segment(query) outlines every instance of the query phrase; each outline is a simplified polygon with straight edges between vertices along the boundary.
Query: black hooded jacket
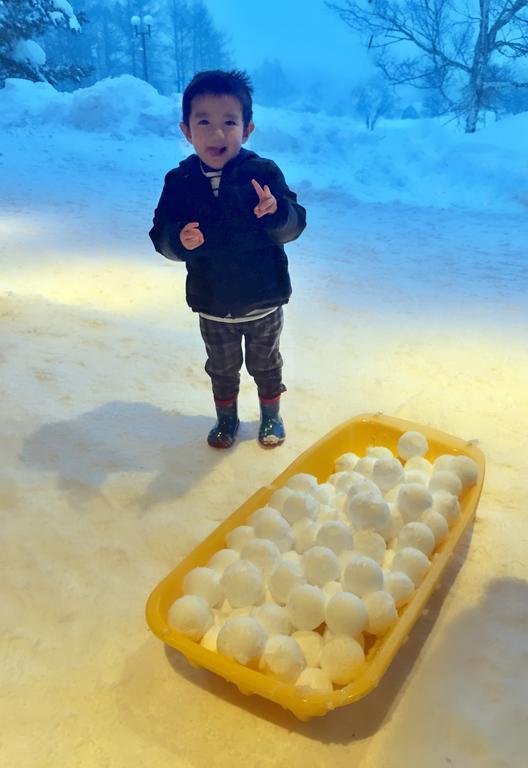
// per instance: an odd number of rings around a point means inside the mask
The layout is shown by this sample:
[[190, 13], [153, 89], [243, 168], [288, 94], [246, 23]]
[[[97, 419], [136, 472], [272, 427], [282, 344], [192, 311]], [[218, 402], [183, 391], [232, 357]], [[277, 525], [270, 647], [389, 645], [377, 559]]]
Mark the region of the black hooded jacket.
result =
[[[169, 259], [185, 261], [187, 269], [186, 296], [188, 305], [195, 311], [222, 317], [240, 317], [255, 309], [271, 307], [287, 303], [291, 294], [288, 264], [283, 244], [296, 239], [306, 226], [306, 211], [297, 201], [296, 194], [289, 189], [281, 171], [273, 161], [261, 158], [254, 152], [243, 149], [223, 167], [218, 197], [214, 196], [209, 179], [202, 173], [198, 156], [193, 154], [166, 175], [164, 187], [154, 215], [154, 224], [149, 234], [156, 250]], [[258, 197], [251, 183], [254, 177], [262, 187], [268, 185], [278, 204], [277, 213], [257, 218], [253, 210], [258, 203]], [[184, 249], [179, 236], [183, 226], [192, 221], [197, 221], [206, 242], [194, 250]]]

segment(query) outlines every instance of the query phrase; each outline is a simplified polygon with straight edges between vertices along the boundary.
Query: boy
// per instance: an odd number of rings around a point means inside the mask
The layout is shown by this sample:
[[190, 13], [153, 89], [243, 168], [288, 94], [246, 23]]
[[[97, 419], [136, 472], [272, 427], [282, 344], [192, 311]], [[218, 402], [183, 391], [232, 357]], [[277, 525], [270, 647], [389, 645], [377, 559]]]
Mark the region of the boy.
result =
[[239, 71], [225, 72], [217, 70], [197, 73], [183, 93], [181, 130], [196, 152], [168, 173], [149, 234], [157, 251], [169, 259], [185, 261], [187, 270], [186, 293], [187, 304], [200, 316], [200, 328], [207, 354], [205, 369], [211, 379], [217, 419], [207, 438], [209, 445], [216, 448], [228, 448], [233, 444], [239, 425], [237, 402], [243, 357], [241, 341], [244, 337], [246, 368], [256, 381], [261, 413], [258, 441], [265, 447], [276, 447], [285, 440], [285, 429], [279, 410], [281, 393], [285, 391], [281, 376], [282, 362], [278, 344], [283, 323], [282, 305], [289, 301], [291, 286], [283, 244], [297, 238], [306, 226], [306, 213], [275, 164], [242, 147], [254, 129], [252, 118], [252, 87], [246, 74]]

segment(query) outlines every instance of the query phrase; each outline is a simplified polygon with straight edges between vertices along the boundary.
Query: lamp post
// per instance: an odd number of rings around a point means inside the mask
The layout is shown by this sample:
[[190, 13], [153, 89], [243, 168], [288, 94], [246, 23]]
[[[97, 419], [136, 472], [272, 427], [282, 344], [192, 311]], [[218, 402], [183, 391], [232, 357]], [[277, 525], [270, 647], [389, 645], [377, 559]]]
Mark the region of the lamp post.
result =
[[144, 78], [146, 82], [149, 82], [146, 49], [146, 41], [147, 37], [151, 37], [151, 27], [153, 23], [153, 18], [150, 14], [142, 17], [136, 15], [131, 17], [131, 23], [135, 31], [135, 37], [141, 37], [142, 43]]

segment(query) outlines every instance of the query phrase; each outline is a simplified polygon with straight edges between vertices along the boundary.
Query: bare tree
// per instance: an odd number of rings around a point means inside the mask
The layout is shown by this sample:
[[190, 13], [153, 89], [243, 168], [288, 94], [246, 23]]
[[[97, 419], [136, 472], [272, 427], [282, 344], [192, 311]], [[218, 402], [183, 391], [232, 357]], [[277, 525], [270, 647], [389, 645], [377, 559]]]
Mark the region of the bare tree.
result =
[[370, 78], [367, 82], [353, 90], [351, 94], [353, 101], [353, 107], [355, 114], [363, 120], [368, 130], [373, 131], [379, 119], [382, 117], [390, 115], [395, 105], [395, 99], [393, 91], [382, 78], [379, 76]]
[[[499, 93], [506, 88], [528, 87], [528, 82], [517, 81], [510, 67], [512, 62], [528, 55], [528, 0], [399, 0], [346, 0], [342, 5], [327, 1], [327, 6], [338, 13], [349, 26], [362, 34], [368, 47], [376, 52], [376, 63], [391, 83], [438, 89], [451, 109], [464, 119], [466, 132], [475, 132], [481, 113], [486, 109], [494, 109]], [[393, 46], [397, 46], [402, 53], [399, 57]]]
[[187, 83], [197, 71], [229, 66], [231, 58], [227, 50], [227, 40], [224, 33], [216, 29], [209, 12], [202, 0], [195, 0], [191, 3], [186, 0], [167, 0], [166, 7], [169, 22], [167, 26], [167, 32], [170, 39], [171, 58], [173, 59], [175, 68], [175, 85], [177, 91], [182, 91]]

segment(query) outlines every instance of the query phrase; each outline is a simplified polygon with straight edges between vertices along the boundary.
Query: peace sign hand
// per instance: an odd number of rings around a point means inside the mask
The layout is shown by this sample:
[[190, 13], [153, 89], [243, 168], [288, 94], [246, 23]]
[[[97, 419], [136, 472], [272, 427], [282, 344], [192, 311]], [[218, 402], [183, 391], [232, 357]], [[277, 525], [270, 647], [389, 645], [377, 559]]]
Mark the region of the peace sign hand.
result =
[[255, 205], [254, 212], [257, 218], [270, 214], [274, 214], [277, 210], [277, 201], [271, 192], [268, 185], [265, 185], [263, 189], [258, 182], [252, 178], [251, 182], [259, 198], [259, 202], [256, 207]]

